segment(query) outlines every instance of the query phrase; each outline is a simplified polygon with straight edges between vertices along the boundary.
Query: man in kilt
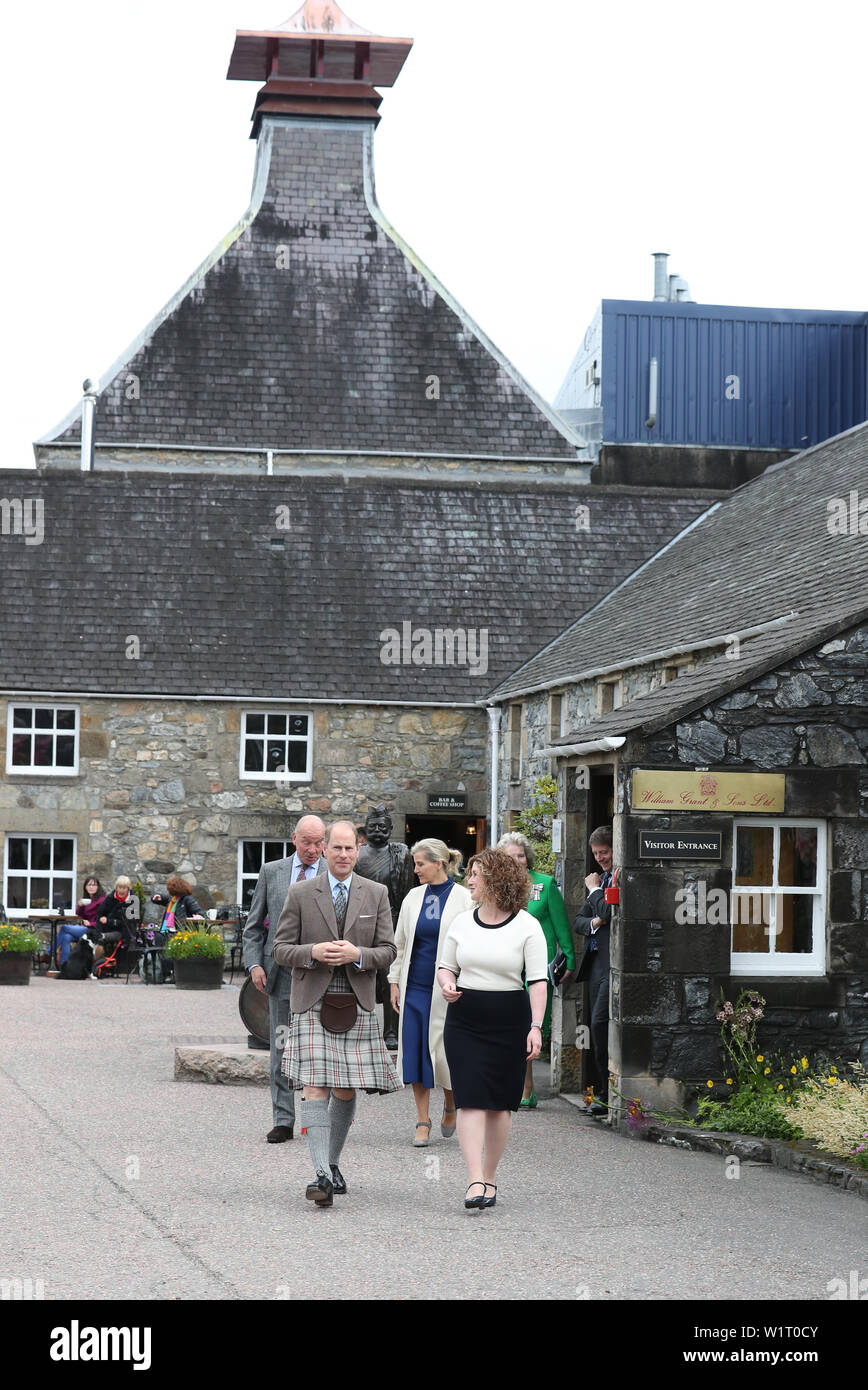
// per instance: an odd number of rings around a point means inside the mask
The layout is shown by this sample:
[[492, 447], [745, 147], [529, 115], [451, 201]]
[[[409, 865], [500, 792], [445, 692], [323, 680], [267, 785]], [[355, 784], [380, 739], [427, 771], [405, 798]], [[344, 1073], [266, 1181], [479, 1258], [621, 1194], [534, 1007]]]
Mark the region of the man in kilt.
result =
[[384, 1094], [399, 1089], [399, 1082], [384, 1045], [375, 1011], [377, 971], [388, 967], [397, 955], [387, 888], [354, 873], [358, 852], [356, 829], [349, 821], [332, 824], [324, 848], [328, 873], [290, 886], [274, 937], [274, 960], [292, 969], [291, 1018], [283, 1065], [292, 1086], [303, 1091], [299, 1117], [306, 1134], [316, 1179], [307, 1186], [305, 1197], [320, 1206], [332, 1206], [334, 1196], [348, 1192], [338, 1163], [355, 1111], [357, 1089]]

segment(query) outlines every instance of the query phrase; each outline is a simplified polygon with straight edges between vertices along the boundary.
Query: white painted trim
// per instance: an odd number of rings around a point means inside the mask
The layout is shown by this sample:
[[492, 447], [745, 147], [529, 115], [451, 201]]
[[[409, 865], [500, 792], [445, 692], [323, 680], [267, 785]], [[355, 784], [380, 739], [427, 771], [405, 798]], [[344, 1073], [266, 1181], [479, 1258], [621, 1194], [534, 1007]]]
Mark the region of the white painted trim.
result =
[[[251, 224], [259, 211], [266, 187], [272, 149], [272, 130], [266, 126], [257, 142], [255, 169], [250, 205], [242, 216], [180, 288], [99, 379], [97, 386], [98, 393], [103, 382], [110, 383], [135, 356], [159, 328], [203, 279]], [[73, 409], [52, 431], [36, 441], [37, 445], [50, 444], [81, 417], [83, 403], [79, 401]]]
[[[313, 779], [313, 745], [315, 730], [312, 710], [285, 706], [279, 709], [255, 710], [241, 710], [241, 727], [239, 739], [239, 781], [244, 782], [269, 783], [281, 787], [287, 783], [310, 783]], [[248, 735], [246, 731], [248, 715], [261, 713], [265, 716], [269, 714], [284, 714], [288, 718], [295, 716], [307, 718], [309, 731], [305, 740], [306, 746], [306, 764], [304, 773], [281, 773], [279, 781], [277, 773], [271, 771], [253, 772], [246, 770], [244, 766], [245, 745]], [[269, 737], [267, 730], [262, 734], [263, 743], [267, 744]], [[303, 741], [297, 736], [289, 739], [290, 742], [297, 743]], [[265, 761], [265, 746], [262, 753]], [[259, 735], [250, 735], [252, 739]]]
[[[828, 825], [825, 821], [817, 819], [785, 817], [734, 817], [733, 825], [732, 880], [729, 895], [731, 934], [733, 922], [732, 904], [734, 896], [749, 897], [757, 893], [770, 894], [773, 916], [777, 911], [777, 897], [782, 894], [790, 896], [808, 896], [814, 899], [812, 927], [812, 949], [810, 953], [778, 952], [776, 934], [769, 935], [769, 953], [736, 952], [730, 947], [731, 975], [740, 976], [778, 978], [782, 976], [826, 976], [826, 912], [828, 899], [827, 860]], [[816, 888], [779, 885], [780, 830], [787, 827], [815, 829], [817, 833], [817, 849]], [[739, 827], [773, 827], [773, 849], [772, 884], [736, 886], [735, 880], [737, 861], [737, 835]]]
[[[65, 778], [77, 777], [79, 773], [81, 718], [79, 706], [65, 702], [51, 703], [29, 699], [10, 698], [7, 703], [6, 723], [7, 727], [6, 758], [6, 777], [20, 777], [31, 780], [38, 777]], [[56, 739], [58, 733], [68, 737], [71, 731], [74, 741], [74, 763], [71, 767], [47, 766], [12, 766], [12, 746], [14, 733], [27, 733], [27, 729], [14, 729], [12, 712], [13, 708], [50, 709], [55, 712], [62, 710], [73, 710], [75, 718], [74, 730], [58, 730], [56, 725], [50, 730], [42, 730], [42, 734], [49, 733]], [[34, 737], [38, 731], [34, 722], [29, 731]]]
[[[58, 915], [51, 904], [48, 909], [11, 909], [8, 904], [9, 848], [12, 839], [47, 839], [51, 841], [58, 839], [68, 839], [72, 841], [73, 849], [71, 877], [72, 881], [71, 906], [73, 913], [77, 902], [76, 891], [76, 884], [78, 880], [78, 836], [75, 832], [20, 830], [11, 829], [3, 832], [5, 839], [3, 862], [2, 893], [0, 899], [6, 906], [6, 915], [9, 920], [25, 920], [29, 918], [43, 918], [47, 919]], [[46, 876], [45, 872], [29, 869], [24, 872], [29, 884], [31, 878]], [[46, 871], [51, 883], [50, 896], [53, 897], [55, 870]], [[65, 871], [60, 871], [58, 876], [70, 877]], [[13, 871], [14, 876], [20, 876], [21, 871]]]
[[446, 304], [558, 432], [578, 453], [586, 447], [555, 409], [543, 399], [496, 345], [488, 337], [391, 224], [379, 206], [376, 198], [373, 151], [373, 129], [368, 129], [364, 141], [363, 158], [365, 199], [371, 215], [402, 254], [430, 284], [436, 293]]
[[[150, 701], [208, 703], [218, 703], [233, 707], [240, 705], [261, 705], [266, 707], [287, 706], [287, 697], [263, 697], [180, 693], [122, 692], [27, 692], [7, 691], [0, 694], [18, 703], [39, 700], [105, 699]], [[370, 708], [386, 707], [477, 710], [484, 707], [484, 700], [463, 702], [400, 700], [336, 698], [327, 699], [305, 698], [304, 703], [308, 706], [328, 706]]]

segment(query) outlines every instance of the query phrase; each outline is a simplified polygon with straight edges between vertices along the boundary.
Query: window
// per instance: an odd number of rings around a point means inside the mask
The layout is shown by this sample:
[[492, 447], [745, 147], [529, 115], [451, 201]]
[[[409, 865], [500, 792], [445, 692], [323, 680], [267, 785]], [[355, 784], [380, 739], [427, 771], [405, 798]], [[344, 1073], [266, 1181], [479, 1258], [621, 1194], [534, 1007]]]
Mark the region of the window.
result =
[[735, 822], [733, 876], [731, 902], [732, 974], [825, 974], [826, 862], [826, 828], [822, 822], [754, 819]]
[[561, 737], [563, 721], [563, 710], [565, 699], [561, 693], [549, 695], [549, 727], [548, 731], [549, 743]]
[[14, 703], [8, 706], [7, 721], [7, 773], [72, 776], [78, 775], [78, 754], [79, 712], [77, 707]]
[[240, 758], [240, 778], [274, 781], [278, 773], [284, 781], [310, 781], [312, 776], [312, 717], [309, 713], [287, 712], [248, 712], [243, 713]]
[[507, 752], [509, 767], [509, 780], [514, 783], [521, 780], [523, 767], [524, 741], [524, 735], [523, 704], [517, 703], [509, 706], [508, 721], [508, 741]]
[[239, 841], [238, 854], [238, 902], [244, 911], [248, 911], [258, 876], [263, 864], [291, 856], [294, 852], [294, 846], [291, 840], [247, 839]]
[[597, 687], [598, 715], [604, 715], [620, 708], [622, 701], [622, 686], [621, 677], [610, 680], [603, 680], [599, 682]]
[[72, 910], [74, 899], [76, 842], [74, 837], [66, 836], [8, 834], [6, 838], [3, 899], [10, 918], [50, 913], [59, 909]]

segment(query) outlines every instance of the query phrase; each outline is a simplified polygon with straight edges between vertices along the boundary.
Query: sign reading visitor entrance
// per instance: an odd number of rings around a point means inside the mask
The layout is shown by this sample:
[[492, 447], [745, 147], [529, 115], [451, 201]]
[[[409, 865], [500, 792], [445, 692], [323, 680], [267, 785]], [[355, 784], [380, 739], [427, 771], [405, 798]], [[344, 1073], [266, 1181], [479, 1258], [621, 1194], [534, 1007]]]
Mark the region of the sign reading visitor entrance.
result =
[[457, 794], [429, 794], [427, 798], [427, 807], [429, 811], [462, 811], [466, 809], [467, 801], [466, 794], [455, 793]]
[[781, 774], [651, 770], [635, 769], [633, 773], [632, 811], [719, 811], [735, 813], [779, 814], [784, 812], [785, 776]]
[[672, 831], [639, 831], [639, 858], [667, 859], [720, 860], [722, 856], [722, 832], [701, 833]]

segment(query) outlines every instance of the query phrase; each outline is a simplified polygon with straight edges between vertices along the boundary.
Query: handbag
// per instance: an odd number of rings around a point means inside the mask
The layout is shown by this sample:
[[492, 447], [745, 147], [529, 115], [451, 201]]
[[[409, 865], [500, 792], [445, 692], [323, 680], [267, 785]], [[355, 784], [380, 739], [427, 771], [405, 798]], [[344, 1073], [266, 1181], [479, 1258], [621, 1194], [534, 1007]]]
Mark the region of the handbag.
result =
[[548, 963], [548, 974], [551, 984], [555, 989], [559, 986], [568, 970], [567, 958], [563, 950], [559, 947], [554, 958]]
[[327, 993], [323, 995], [320, 1016], [320, 1023], [325, 1030], [337, 1034], [348, 1032], [354, 1025], [357, 1019], [358, 1005], [354, 993]]

